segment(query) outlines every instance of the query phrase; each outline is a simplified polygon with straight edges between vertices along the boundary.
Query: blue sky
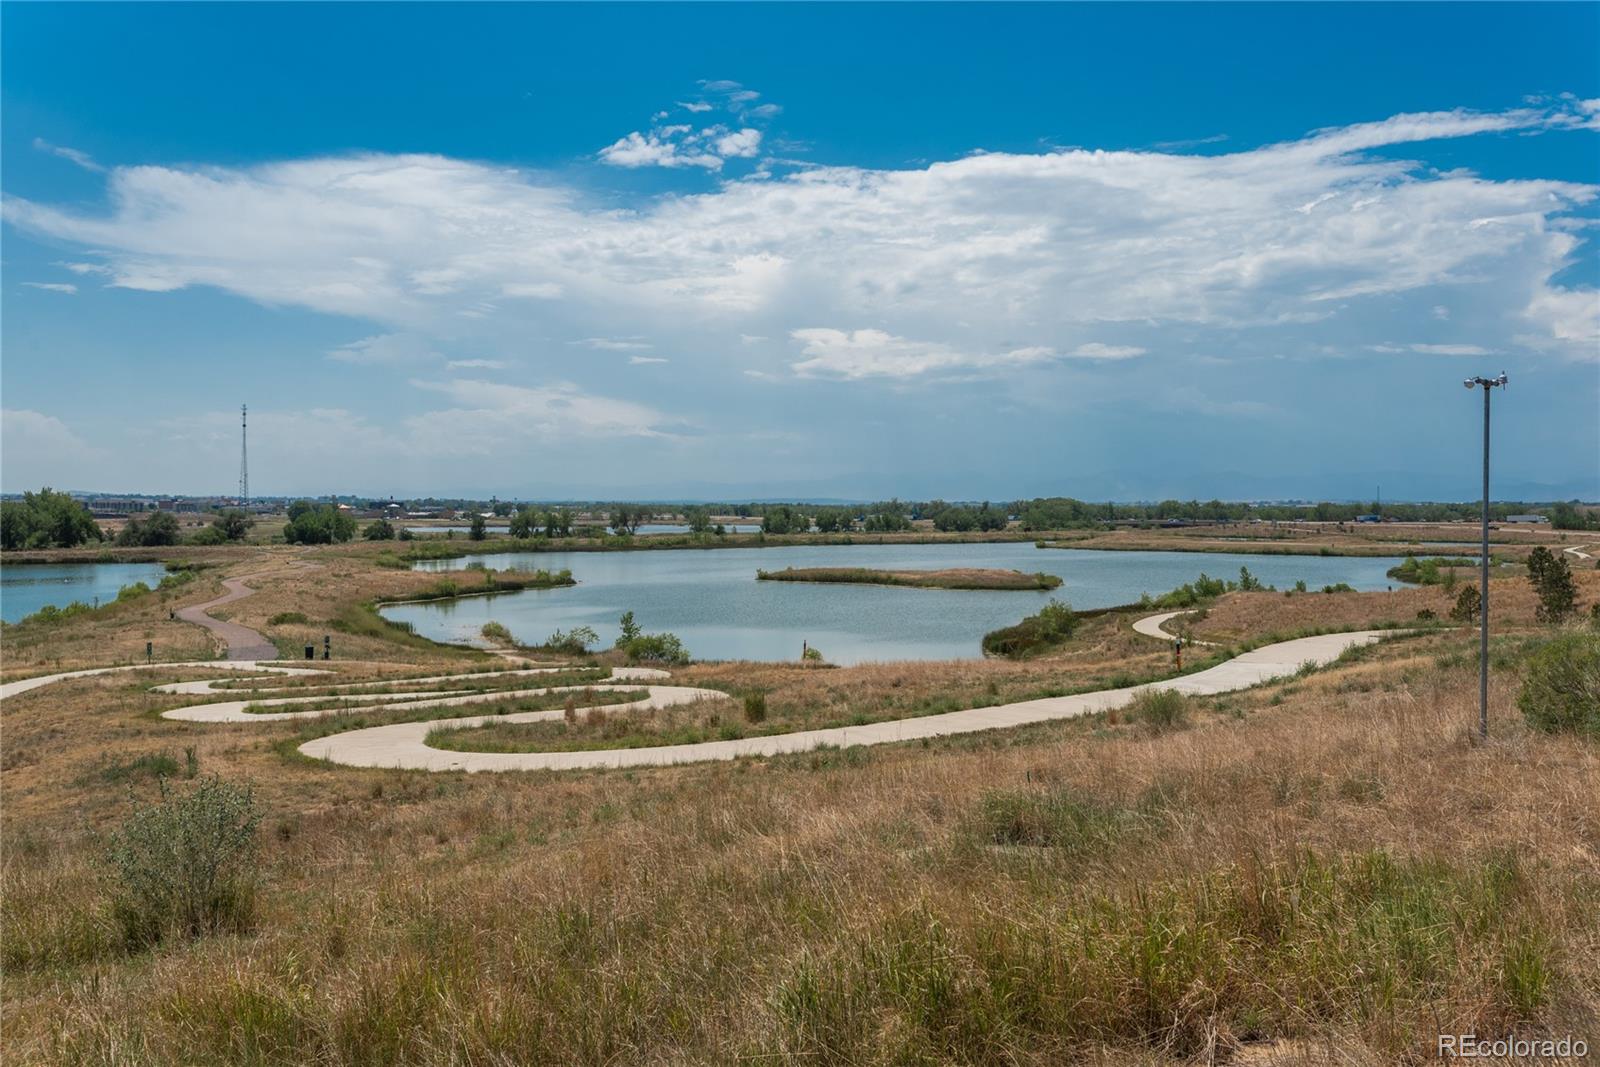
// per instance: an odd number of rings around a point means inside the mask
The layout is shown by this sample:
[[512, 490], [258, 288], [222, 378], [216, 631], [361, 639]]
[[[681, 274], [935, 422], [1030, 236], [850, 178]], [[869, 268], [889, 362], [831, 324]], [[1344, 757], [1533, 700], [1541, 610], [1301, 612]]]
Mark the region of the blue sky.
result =
[[1352, 497], [1473, 498], [1478, 404], [1459, 379], [1506, 369], [1513, 381], [1496, 410], [1496, 486], [1500, 495], [1600, 497], [1600, 302], [1595, 238], [1600, 174], [1600, 5], [644, 5], [3, 5], [3, 445], [0, 484], [225, 493], [237, 482], [237, 404], [251, 404], [254, 491], [687, 497]]

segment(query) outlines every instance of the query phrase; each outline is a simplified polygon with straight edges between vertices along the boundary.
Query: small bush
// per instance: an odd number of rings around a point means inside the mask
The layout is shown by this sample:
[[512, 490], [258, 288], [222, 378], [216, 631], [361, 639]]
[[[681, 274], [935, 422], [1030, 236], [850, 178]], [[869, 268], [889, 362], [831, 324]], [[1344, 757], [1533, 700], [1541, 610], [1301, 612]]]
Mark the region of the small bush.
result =
[[159, 804], [136, 810], [111, 836], [108, 860], [118, 879], [114, 915], [129, 947], [149, 946], [167, 936], [197, 937], [216, 932], [247, 930], [253, 919], [257, 877], [255, 843], [261, 816], [250, 790], [212, 777], [185, 793], [171, 793], [163, 779]]
[[547, 639], [544, 646], [546, 650], [574, 655], [588, 654], [591, 645], [598, 641], [598, 634], [589, 626], [579, 626], [569, 631], [557, 630]]
[[670, 633], [640, 635], [620, 646], [632, 663], [652, 663], [679, 665], [688, 663], [691, 657], [678, 637]]
[[1530, 726], [1549, 733], [1574, 733], [1600, 740], [1600, 636], [1586, 633], [1573, 633], [1551, 640], [1528, 658], [1523, 687], [1518, 698], [1518, 704]]
[[1187, 701], [1184, 695], [1175, 689], [1142, 690], [1128, 707], [1128, 716], [1134, 721], [1142, 723], [1157, 732], [1164, 732], [1186, 726], [1188, 721]]
[[1019, 624], [992, 631], [984, 636], [981, 647], [986, 655], [1017, 659], [1045, 651], [1070, 639], [1075, 632], [1079, 621], [1069, 604], [1053, 599], [1038, 614], [1024, 618]]
[[268, 619], [268, 625], [274, 626], [296, 624], [303, 625], [309, 622], [307, 616], [301, 612], [291, 611], [276, 613]]
[[504, 644], [514, 644], [514, 639], [507, 627], [496, 621], [491, 620], [482, 626], [480, 632], [485, 639]]
[[747, 722], [754, 724], [764, 722], [768, 714], [765, 693], [756, 692], [745, 695], [743, 699], [743, 706], [744, 716]]

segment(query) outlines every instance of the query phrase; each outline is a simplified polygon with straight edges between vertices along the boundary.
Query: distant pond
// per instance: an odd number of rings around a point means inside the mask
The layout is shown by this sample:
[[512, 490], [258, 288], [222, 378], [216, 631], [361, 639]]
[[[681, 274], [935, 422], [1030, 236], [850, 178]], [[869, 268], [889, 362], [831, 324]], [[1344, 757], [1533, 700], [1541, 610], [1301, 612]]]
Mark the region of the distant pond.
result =
[[[438, 641], [475, 642], [485, 621], [498, 621], [523, 643], [542, 643], [554, 630], [590, 625], [608, 646], [618, 634], [618, 616], [630, 609], [644, 630], [675, 632], [697, 659], [798, 660], [804, 641], [821, 650], [830, 662], [846, 665], [869, 661], [977, 658], [983, 634], [1035, 612], [1053, 596], [1085, 609], [1132, 603], [1143, 593], [1159, 594], [1205, 574], [1234, 580], [1245, 566], [1262, 582], [1288, 588], [1301, 578], [1313, 589], [1344, 581], [1359, 590], [1378, 590], [1394, 583], [1384, 574], [1399, 558], [1294, 556], [1040, 549], [1029, 543], [818, 546], [656, 551], [506, 553], [419, 562], [421, 570], [459, 570], [476, 561], [495, 569], [571, 569], [578, 586], [383, 608], [385, 618], [412, 624], [418, 633]], [[959, 567], [1007, 568], [1058, 575], [1064, 582], [1055, 592], [1003, 592], [756, 581], [756, 570], [819, 566], [924, 569]]]
[[101, 604], [114, 599], [121, 587], [142, 581], [153, 588], [167, 573], [162, 563], [72, 563], [68, 564], [19, 564], [0, 567], [0, 618], [11, 624], [50, 605], [64, 607], [73, 601], [94, 605], [97, 597]]

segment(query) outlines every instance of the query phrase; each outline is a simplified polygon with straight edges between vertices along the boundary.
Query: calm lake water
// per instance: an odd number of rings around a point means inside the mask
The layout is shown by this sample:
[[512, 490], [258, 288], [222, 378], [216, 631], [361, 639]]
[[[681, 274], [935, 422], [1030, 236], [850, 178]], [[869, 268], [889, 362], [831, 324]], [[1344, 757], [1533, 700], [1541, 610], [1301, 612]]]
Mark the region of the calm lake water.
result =
[[[774, 548], [583, 553], [506, 553], [418, 563], [418, 570], [459, 570], [476, 560], [493, 569], [570, 569], [580, 584], [574, 587], [383, 608], [385, 618], [411, 623], [420, 634], [440, 641], [475, 641], [484, 622], [499, 621], [524, 643], [541, 643], [554, 631], [588, 624], [608, 647], [618, 634], [618, 616], [630, 609], [646, 632], [673, 631], [698, 659], [795, 660], [806, 640], [834, 663], [979, 657], [981, 635], [1033, 613], [1054, 596], [1082, 609], [1133, 603], [1144, 593], [1158, 594], [1194, 579], [1200, 572], [1235, 580], [1244, 565], [1263, 582], [1285, 588], [1302, 578], [1314, 589], [1341, 581], [1366, 591], [1394, 584], [1384, 574], [1396, 559], [1037, 549], [1030, 543], [1003, 544], [788, 546]], [[756, 581], [756, 570], [793, 566], [897, 568], [994, 567], [1055, 574], [1064, 580], [1055, 592], [974, 591]]]
[[[640, 525], [636, 531], [636, 536], [646, 536], [670, 534], [685, 534], [690, 532], [690, 527], [685, 524], [654, 523]], [[463, 534], [470, 533], [471, 525], [455, 525], [451, 526], [414, 526], [410, 529], [415, 536], [444, 536], [447, 532]], [[731, 533], [757, 533], [761, 528], [760, 523], [748, 524], [724, 524], [725, 531]], [[490, 524], [490, 531], [504, 533], [507, 529], [505, 525], [497, 526]]]
[[48, 605], [63, 607], [74, 600], [93, 605], [97, 596], [102, 604], [115, 598], [121, 587], [141, 581], [153, 588], [166, 575], [165, 566], [159, 563], [84, 563], [80, 564], [20, 564], [0, 568], [0, 618], [7, 622], [16, 622]]

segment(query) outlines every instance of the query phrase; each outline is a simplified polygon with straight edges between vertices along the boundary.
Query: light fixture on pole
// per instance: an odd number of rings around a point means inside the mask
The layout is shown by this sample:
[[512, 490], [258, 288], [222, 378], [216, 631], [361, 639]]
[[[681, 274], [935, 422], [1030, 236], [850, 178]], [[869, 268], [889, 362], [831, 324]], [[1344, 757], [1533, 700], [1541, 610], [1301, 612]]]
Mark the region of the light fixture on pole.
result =
[[1503, 371], [1497, 378], [1476, 377], [1467, 379], [1462, 383], [1468, 390], [1481, 386], [1483, 393], [1483, 478], [1481, 524], [1480, 573], [1480, 698], [1479, 737], [1486, 741], [1488, 732], [1489, 597], [1490, 424], [1490, 398], [1493, 387], [1505, 387], [1509, 380]]

